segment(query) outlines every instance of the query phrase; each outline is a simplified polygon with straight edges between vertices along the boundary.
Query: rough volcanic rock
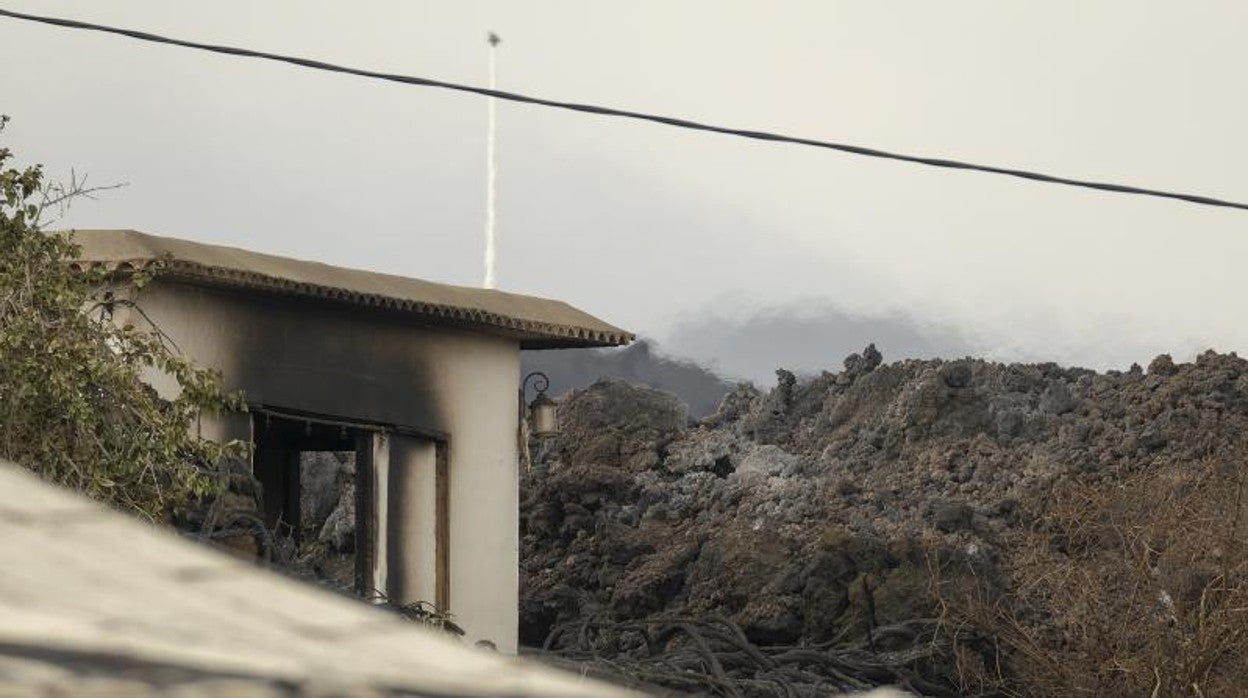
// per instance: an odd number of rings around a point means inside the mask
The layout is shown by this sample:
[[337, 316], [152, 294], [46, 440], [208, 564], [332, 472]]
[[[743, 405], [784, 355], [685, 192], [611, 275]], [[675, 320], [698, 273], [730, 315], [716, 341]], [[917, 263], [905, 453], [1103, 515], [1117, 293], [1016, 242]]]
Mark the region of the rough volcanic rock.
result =
[[640, 472], [654, 467], [660, 462], [663, 449], [685, 429], [689, 420], [687, 407], [671, 394], [652, 389], [636, 387], [619, 379], [605, 379], [585, 389], [571, 392], [563, 401], [560, 414], [562, 433], [558, 446], [560, 461], [571, 464], [589, 463], [605, 466], [621, 467], [630, 472]]
[[590, 617], [626, 620], [680, 612], [725, 617], [739, 624], [753, 641], [766, 644], [818, 643], [839, 635], [932, 612], [932, 570], [964, 570], [996, 589], [1010, 584], [999, 570], [1005, 536], [1027, 525], [1054, 484], [1068, 478], [1110, 479], [1160, 463], [1193, 462], [1244, 440], [1248, 432], [1248, 361], [1208, 351], [1193, 363], [1175, 364], [1163, 355], [1141, 370], [1099, 372], [1048, 364], [1003, 364], [977, 360], [910, 360], [884, 364], [872, 346], [846, 360], [845, 370], [802, 381], [782, 370], [776, 389], [765, 392], [745, 383], [730, 393], [716, 413], [690, 426], [675, 398], [612, 380], [569, 395], [563, 403], [565, 429], [551, 458], [522, 479], [522, 641], [538, 645], [557, 623]]
[[354, 454], [342, 452], [312, 451], [300, 454], [300, 515], [303, 524], [316, 530], [321, 528], [334, 510], [339, 507], [344, 487], [354, 480]]

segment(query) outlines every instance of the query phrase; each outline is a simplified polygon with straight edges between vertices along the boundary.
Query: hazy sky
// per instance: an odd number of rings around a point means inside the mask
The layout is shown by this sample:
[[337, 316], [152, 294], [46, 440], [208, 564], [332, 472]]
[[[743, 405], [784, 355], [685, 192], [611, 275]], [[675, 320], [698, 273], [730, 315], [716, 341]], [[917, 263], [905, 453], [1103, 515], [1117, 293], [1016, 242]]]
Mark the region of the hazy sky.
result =
[[[1210, 345], [1227, 351], [1247, 346], [1248, 213], [1056, 187], [504, 103], [499, 106], [499, 279], [503, 289], [554, 296], [739, 374], [755, 374], [757, 362], [802, 363], [813, 353], [800, 331], [775, 341], [730, 342], [731, 333], [811, 322], [810, 344], [827, 340], [830, 318], [848, 317], [846, 345], [858, 346], [880, 336], [907, 336], [911, 322], [987, 355], [1121, 367], [1165, 350], [1183, 356]], [[453, 81], [485, 83], [487, 30], [500, 33], [499, 87], [542, 96], [666, 113], [722, 124], [1248, 200], [1247, 2], [974, 2], [413, 2], [0, 0], [0, 6]], [[14, 117], [5, 141], [20, 155], [63, 177], [72, 165], [98, 183], [126, 180], [131, 186], [76, 207], [65, 222], [77, 227], [123, 227], [461, 284], [481, 282], [486, 100], [0, 19], [0, 111]]]

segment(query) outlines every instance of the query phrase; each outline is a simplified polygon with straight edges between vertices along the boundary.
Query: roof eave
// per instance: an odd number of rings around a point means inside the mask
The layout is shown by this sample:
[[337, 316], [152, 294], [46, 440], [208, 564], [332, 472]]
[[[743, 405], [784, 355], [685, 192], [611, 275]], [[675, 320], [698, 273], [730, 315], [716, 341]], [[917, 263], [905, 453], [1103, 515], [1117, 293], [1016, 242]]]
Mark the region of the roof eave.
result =
[[521, 349], [534, 350], [625, 346], [635, 340], [635, 335], [614, 327], [594, 328], [552, 324], [501, 315], [482, 310], [425, 303], [349, 291], [343, 289], [220, 268], [215, 268], [175, 259], [137, 259], [111, 262], [80, 260], [71, 263], [71, 267], [81, 271], [100, 271], [119, 279], [142, 271], [166, 282], [183, 283], [230, 290], [253, 291], [269, 294], [302, 297], [412, 316], [443, 324], [473, 329], [479, 332], [518, 339]]

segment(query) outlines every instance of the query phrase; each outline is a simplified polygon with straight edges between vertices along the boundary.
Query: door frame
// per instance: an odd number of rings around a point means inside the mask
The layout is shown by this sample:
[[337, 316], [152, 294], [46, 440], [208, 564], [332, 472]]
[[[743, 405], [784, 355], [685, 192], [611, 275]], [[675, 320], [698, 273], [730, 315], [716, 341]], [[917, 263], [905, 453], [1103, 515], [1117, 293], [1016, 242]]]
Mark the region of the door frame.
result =
[[378, 592], [385, 593], [385, 589], [378, 589], [378, 557], [385, 554], [378, 546], [381, 517], [379, 501], [382, 491], [377, 480], [376, 461], [384, 439], [391, 435], [410, 436], [433, 443], [435, 451], [435, 598], [433, 602], [440, 612], [448, 612], [450, 605], [450, 533], [451, 523], [450, 500], [450, 435], [444, 432], [406, 425], [380, 423], [309, 412], [259, 403], [249, 403], [248, 411], [252, 413], [252, 444], [256, 443], [255, 427], [257, 418], [262, 416], [352, 429], [355, 434], [356, 471], [355, 554], [355, 588], [357, 593], [376, 598]]

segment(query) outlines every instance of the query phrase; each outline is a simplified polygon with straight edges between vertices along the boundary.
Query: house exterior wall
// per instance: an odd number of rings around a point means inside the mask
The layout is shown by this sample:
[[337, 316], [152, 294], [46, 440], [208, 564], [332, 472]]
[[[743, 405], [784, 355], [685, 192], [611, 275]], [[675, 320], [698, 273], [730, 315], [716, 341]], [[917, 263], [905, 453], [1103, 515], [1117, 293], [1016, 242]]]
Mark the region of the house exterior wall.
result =
[[[518, 612], [518, 416], [519, 349], [517, 341], [453, 328], [413, 326], [410, 320], [345, 306], [198, 287], [156, 280], [141, 291], [136, 300], [148, 317], [196, 362], [222, 370], [227, 389], [244, 391], [248, 402], [363, 421], [394, 424], [449, 436], [449, 571], [450, 609], [471, 640], [490, 640], [503, 652], [516, 651]], [[378, 551], [394, 581], [396, 560], [411, 567], [401, 588], [415, 600], [428, 591], [430, 551], [400, 552], [427, 539], [431, 522], [427, 495], [416, 497], [406, 512], [395, 512], [395, 496], [389, 497], [389, 516], [407, 518], [382, 523], [400, 549]], [[398, 491], [423, 488], [430, 481], [428, 454], [420, 442], [397, 436], [390, 441], [389, 484]], [[250, 423], [245, 415], [234, 415], [204, 427], [206, 437], [250, 439]], [[142, 327], [147, 320], [121, 307], [116, 319]], [[170, 390], [168, 382], [154, 376], [157, 390]]]
[[437, 600], [436, 517], [436, 448], [434, 442], [406, 435], [396, 435], [390, 439], [390, 459], [392, 474], [389, 484], [389, 512], [404, 510], [404, 516], [389, 516], [386, 526], [389, 545], [386, 560], [387, 568], [401, 568], [403, 573], [387, 576], [389, 593], [407, 602], [422, 600], [433, 602]]

